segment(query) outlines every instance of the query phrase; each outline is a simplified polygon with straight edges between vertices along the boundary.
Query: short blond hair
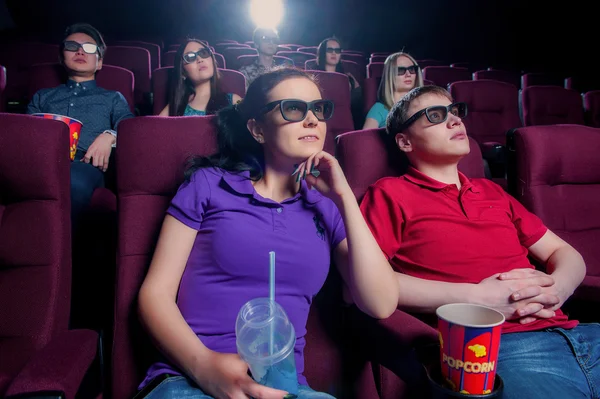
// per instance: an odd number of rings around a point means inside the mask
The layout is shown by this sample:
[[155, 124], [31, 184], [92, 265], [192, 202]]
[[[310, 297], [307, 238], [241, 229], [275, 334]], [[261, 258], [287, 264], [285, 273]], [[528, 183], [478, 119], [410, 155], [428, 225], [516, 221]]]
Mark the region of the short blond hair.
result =
[[[396, 90], [395, 79], [397, 75], [396, 60], [397, 62], [398, 57], [403, 56], [411, 60], [414, 65], [419, 65], [413, 57], [406, 53], [402, 52], [398, 52], [388, 56], [385, 62], [382, 78], [379, 86], [377, 98], [379, 102], [383, 103], [388, 110], [392, 108], [395, 102], [394, 99], [394, 94]], [[420, 87], [424, 85], [423, 81], [422, 70], [419, 68], [416, 75], [415, 87]]]

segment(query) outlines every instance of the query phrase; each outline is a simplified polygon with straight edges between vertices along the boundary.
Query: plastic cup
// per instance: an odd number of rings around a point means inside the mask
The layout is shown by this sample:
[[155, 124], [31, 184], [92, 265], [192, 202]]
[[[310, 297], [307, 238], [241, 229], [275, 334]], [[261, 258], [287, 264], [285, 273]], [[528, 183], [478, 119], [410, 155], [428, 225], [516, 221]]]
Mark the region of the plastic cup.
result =
[[483, 306], [457, 303], [444, 305], [435, 310], [438, 317], [438, 330], [440, 342], [440, 361], [443, 383], [450, 389], [459, 393], [480, 395], [493, 393], [494, 388], [502, 325], [505, 320], [503, 314], [493, 309]]
[[252, 376], [256, 382], [266, 386], [286, 391], [292, 394], [298, 394], [298, 384], [294, 353], [296, 338], [295, 331], [284, 310], [279, 304], [266, 298], [256, 298], [243, 305], [238, 314], [236, 322], [236, 344], [238, 352], [242, 359], [248, 363]]
[[65, 123], [69, 127], [70, 133], [70, 140], [69, 149], [70, 159], [74, 160], [81, 131], [83, 124], [82, 122], [76, 119], [66, 116], [56, 114], [46, 113], [36, 113], [32, 116], [42, 117], [46, 119], [60, 120]]

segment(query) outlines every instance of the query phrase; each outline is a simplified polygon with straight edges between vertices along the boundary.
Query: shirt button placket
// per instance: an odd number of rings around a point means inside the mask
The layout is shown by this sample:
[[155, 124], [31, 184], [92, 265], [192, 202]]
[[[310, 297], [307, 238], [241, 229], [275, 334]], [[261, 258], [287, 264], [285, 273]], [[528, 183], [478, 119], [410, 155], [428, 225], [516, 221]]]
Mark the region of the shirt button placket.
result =
[[465, 193], [461, 193], [458, 198], [464, 213], [467, 219], [471, 219], [472, 215], [473, 217], [470, 207], [470, 201], [466, 198]]
[[285, 219], [285, 215], [282, 207], [279, 207], [273, 210], [274, 220], [274, 231], [282, 233], [285, 233], [286, 231]]

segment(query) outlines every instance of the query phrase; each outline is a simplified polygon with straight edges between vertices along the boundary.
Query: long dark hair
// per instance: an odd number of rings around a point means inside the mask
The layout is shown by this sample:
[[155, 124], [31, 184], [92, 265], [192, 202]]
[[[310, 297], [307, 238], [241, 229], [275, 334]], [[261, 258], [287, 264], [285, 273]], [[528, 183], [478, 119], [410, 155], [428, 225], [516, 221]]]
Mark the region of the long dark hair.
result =
[[[195, 42], [199, 44], [204, 48], [208, 48], [205, 43], [197, 39], [189, 38], [178, 49], [175, 56], [171, 88], [169, 98], [169, 116], [182, 116], [188, 104], [190, 96], [195, 93], [194, 87], [192, 83], [189, 79], [185, 79], [184, 69], [183, 54], [186, 47], [190, 42]], [[210, 80], [211, 93], [209, 101], [206, 108], [206, 115], [214, 114], [220, 109], [230, 104], [226, 93], [223, 93], [220, 87], [220, 75], [214, 54], [211, 52], [211, 58], [213, 65], [214, 73]]]
[[[323, 40], [319, 45], [317, 51], [317, 69], [320, 70], [325, 71], [326, 65], [326, 55], [327, 45], [328, 41], [333, 41], [337, 42], [340, 46], [342, 48], [341, 42], [335, 37], [331, 37]], [[345, 73], [344, 66], [343, 68], [343, 63], [340, 56], [340, 60], [336, 67], [336, 72], [341, 73]]]
[[264, 156], [263, 147], [253, 137], [247, 127], [247, 122], [251, 119], [261, 120], [263, 116], [259, 112], [267, 104], [269, 92], [282, 81], [293, 78], [305, 78], [316, 84], [314, 77], [301, 70], [287, 67], [279, 67], [261, 75], [252, 82], [247, 91], [245, 98], [238, 104], [226, 107], [217, 112], [218, 126], [217, 131], [218, 153], [209, 157], [196, 157], [192, 159], [186, 172], [186, 179], [190, 178], [197, 169], [207, 167], [216, 167], [232, 172], [240, 172], [249, 171], [251, 180], [260, 180], [264, 172]]

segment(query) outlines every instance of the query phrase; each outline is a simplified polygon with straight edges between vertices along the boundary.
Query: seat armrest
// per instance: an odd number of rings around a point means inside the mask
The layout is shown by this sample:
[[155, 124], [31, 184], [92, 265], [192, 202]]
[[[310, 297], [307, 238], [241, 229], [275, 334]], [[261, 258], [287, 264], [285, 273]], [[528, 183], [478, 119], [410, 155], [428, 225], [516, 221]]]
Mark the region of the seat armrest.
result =
[[56, 398], [75, 399], [84, 378], [96, 358], [98, 350], [98, 334], [91, 330], [70, 330], [58, 336], [42, 349], [36, 353], [31, 358], [10, 384], [6, 393], [7, 399], [13, 396], [22, 396], [44, 398]]

